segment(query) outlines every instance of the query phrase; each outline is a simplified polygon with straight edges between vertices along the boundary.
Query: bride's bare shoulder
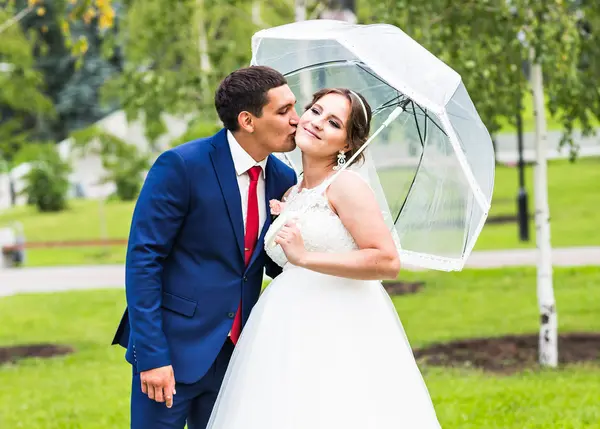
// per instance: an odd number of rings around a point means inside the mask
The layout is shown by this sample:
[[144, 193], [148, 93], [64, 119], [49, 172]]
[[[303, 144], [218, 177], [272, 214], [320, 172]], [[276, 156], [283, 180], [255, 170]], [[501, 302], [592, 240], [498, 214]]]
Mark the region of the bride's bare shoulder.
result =
[[359, 174], [350, 170], [345, 170], [336, 177], [327, 190], [327, 196], [334, 205], [337, 203], [342, 204], [351, 200], [356, 204], [365, 203], [373, 199], [373, 193], [367, 181]]
[[363, 176], [356, 172], [351, 170], [344, 170], [336, 177], [330, 185], [329, 189], [334, 192], [345, 192], [352, 189], [362, 189], [367, 190], [371, 188], [368, 183]]

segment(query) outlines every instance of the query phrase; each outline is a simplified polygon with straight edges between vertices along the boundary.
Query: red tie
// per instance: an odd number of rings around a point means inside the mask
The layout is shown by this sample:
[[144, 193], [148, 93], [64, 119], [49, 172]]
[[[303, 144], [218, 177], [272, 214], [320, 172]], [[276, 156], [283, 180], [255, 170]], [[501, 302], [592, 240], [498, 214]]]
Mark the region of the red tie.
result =
[[[257, 190], [258, 179], [262, 170], [260, 166], [255, 166], [250, 168], [247, 172], [249, 176], [250, 180], [248, 195], [248, 200], [246, 222], [246, 228], [244, 244], [245, 265], [248, 266], [258, 239], [259, 221], [259, 216]], [[233, 343], [236, 344], [241, 333], [241, 303], [236, 314], [231, 331], [231, 338]]]

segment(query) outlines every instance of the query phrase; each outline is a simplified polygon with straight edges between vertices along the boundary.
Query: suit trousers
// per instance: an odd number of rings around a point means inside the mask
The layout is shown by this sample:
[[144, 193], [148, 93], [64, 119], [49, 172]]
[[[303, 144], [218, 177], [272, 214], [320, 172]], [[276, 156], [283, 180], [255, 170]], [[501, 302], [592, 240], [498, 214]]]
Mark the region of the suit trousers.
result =
[[176, 383], [173, 407], [167, 408], [165, 402], [161, 403], [152, 400], [142, 392], [140, 374], [134, 371], [132, 378], [131, 403], [131, 429], [184, 429], [186, 422], [189, 429], [205, 429], [207, 425], [227, 368], [233, 352], [234, 346], [229, 337], [228, 337], [215, 361], [204, 376], [198, 381], [192, 384]]

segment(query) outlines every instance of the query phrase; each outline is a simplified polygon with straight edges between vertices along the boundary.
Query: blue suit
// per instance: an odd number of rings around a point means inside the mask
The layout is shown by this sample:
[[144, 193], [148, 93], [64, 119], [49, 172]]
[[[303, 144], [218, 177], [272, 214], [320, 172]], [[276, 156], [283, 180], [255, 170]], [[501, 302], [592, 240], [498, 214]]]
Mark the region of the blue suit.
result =
[[[186, 418], [190, 429], [197, 429], [206, 424], [233, 348], [228, 336], [241, 298], [243, 327], [259, 296], [265, 267], [272, 278], [280, 272], [263, 250], [264, 236], [272, 220], [267, 216], [252, 258], [247, 268], [244, 262], [244, 228], [240, 195], [234, 166], [225, 131], [221, 130], [216, 135], [184, 144], [161, 154], [148, 173], [133, 214], [126, 261], [126, 287], [127, 307], [113, 342], [127, 348], [126, 359], [133, 367], [131, 412], [133, 428], [183, 428]], [[140, 391], [139, 372], [172, 364], [177, 385], [173, 408], [167, 409], [165, 405], [151, 400]], [[265, 202], [269, 214], [269, 199], [281, 199], [286, 190], [296, 183], [296, 176], [293, 170], [271, 155], [267, 162], [265, 176]]]

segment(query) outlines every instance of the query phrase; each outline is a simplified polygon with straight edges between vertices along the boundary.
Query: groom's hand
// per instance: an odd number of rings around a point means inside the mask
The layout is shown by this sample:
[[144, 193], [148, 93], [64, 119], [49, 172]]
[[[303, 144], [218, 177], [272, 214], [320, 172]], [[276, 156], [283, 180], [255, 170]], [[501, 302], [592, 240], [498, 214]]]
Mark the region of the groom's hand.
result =
[[140, 372], [142, 393], [147, 394], [149, 398], [158, 402], [166, 402], [166, 407], [171, 408], [173, 401], [173, 396], [175, 393], [175, 382], [173, 369], [171, 365]]

